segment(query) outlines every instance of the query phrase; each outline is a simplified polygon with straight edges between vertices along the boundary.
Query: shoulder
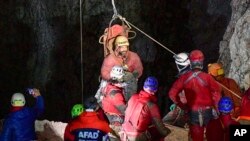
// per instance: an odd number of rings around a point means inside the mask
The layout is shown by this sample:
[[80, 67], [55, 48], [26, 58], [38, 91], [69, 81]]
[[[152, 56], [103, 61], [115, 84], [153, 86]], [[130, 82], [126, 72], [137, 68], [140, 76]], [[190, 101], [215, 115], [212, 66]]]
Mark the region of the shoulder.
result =
[[139, 56], [136, 52], [130, 51], [128, 52], [131, 57], [134, 57], [139, 58]]

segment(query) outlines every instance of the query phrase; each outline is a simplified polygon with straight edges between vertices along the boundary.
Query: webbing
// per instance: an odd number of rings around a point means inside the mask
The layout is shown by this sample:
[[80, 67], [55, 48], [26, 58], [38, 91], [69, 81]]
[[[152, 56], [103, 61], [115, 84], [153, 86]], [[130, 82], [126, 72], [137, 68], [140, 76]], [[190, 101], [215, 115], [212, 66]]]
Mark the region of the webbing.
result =
[[113, 17], [110, 23], [112, 23], [114, 19], [118, 18], [122, 21], [126, 23], [126, 24], [129, 28], [133, 27], [134, 28], [143, 34], [156, 43], [168, 51], [174, 55], [176, 55], [176, 53], [175, 53], [171, 50], [162, 44], [146, 33], [131, 23], [129, 22], [123, 17], [119, 14], [118, 14], [117, 10], [115, 6], [114, 0], [112, 0], [112, 2], [114, 13]]

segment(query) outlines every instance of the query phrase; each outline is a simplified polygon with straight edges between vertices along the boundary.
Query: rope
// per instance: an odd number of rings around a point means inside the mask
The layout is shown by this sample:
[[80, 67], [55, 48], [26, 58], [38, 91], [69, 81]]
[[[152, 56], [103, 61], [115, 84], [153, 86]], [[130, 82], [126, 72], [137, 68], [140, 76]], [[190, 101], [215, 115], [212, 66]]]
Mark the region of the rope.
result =
[[80, 39], [81, 53], [81, 99], [83, 105], [83, 42], [82, 38], [83, 40], [82, 29], [82, 0], [80, 0]]
[[225, 86], [224, 85], [217, 81], [217, 83], [225, 89], [227, 90], [237, 97], [237, 98], [242, 99], [241, 97], [231, 90], [229, 89]]
[[176, 53], [175, 53], [171, 50], [156, 40], [152, 37], [148, 35], [148, 34], [144, 32], [140, 29], [131, 23], [129, 22], [124, 18], [120, 16], [119, 18], [124, 21], [129, 25], [133, 27], [134, 28], [139, 31], [150, 39], [152, 40], [159, 45], [174, 55], [176, 55]]
[[114, 0], [112, 0], [112, 4], [114, 13], [113, 17], [118, 15], [118, 13], [115, 5]]
[[114, 19], [118, 18], [122, 21], [126, 23], [126, 24], [131, 30], [131, 26], [134, 28], [139, 31], [150, 39], [152, 40], [159, 45], [174, 55], [176, 55], [176, 53], [175, 53], [171, 50], [156, 40], [140, 29], [131, 23], [126, 20], [125, 18], [118, 14], [114, 1], [115, 0], [112, 0], [112, 3], [114, 14], [109, 26], [111, 26], [111, 22], [112, 23]]

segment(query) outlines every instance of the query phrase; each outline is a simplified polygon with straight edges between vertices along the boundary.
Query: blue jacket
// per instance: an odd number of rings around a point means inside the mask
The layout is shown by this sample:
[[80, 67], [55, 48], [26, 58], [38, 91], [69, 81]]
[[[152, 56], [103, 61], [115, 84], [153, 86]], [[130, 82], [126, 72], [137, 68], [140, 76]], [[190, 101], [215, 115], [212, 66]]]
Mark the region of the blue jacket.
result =
[[23, 108], [17, 111], [13, 112], [10, 113], [5, 119], [2, 132], [0, 136], [0, 141], [27, 141], [36, 140], [35, 127], [34, 125], [35, 123], [36, 118], [41, 115], [44, 111], [44, 101], [42, 96], [38, 96], [36, 99], [36, 104], [35, 106], [31, 108], [27, 107], [23, 107]]

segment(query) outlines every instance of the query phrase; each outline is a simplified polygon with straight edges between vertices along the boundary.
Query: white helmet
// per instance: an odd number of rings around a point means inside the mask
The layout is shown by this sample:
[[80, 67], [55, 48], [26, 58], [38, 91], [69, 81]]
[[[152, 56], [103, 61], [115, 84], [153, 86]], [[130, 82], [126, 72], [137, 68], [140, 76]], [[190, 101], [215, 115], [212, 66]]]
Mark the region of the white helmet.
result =
[[21, 93], [14, 93], [12, 96], [11, 101], [11, 105], [16, 107], [23, 106], [24, 106], [26, 101], [25, 102], [25, 98], [23, 94]]
[[110, 74], [111, 79], [114, 80], [121, 80], [123, 77], [125, 73], [124, 72], [123, 67], [119, 66], [114, 66], [111, 71]]
[[190, 66], [190, 62], [189, 58], [188, 53], [180, 53], [174, 56], [176, 65], [179, 72], [179, 74], [185, 73], [184, 72], [188, 69], [186, 68]]
[[182, 66], [186, 66], [190, 65], [190, 61], [188, 57], [188, 54], [186, 53], [180, 53], [174, 56], [175, 59], [175, 63]]

